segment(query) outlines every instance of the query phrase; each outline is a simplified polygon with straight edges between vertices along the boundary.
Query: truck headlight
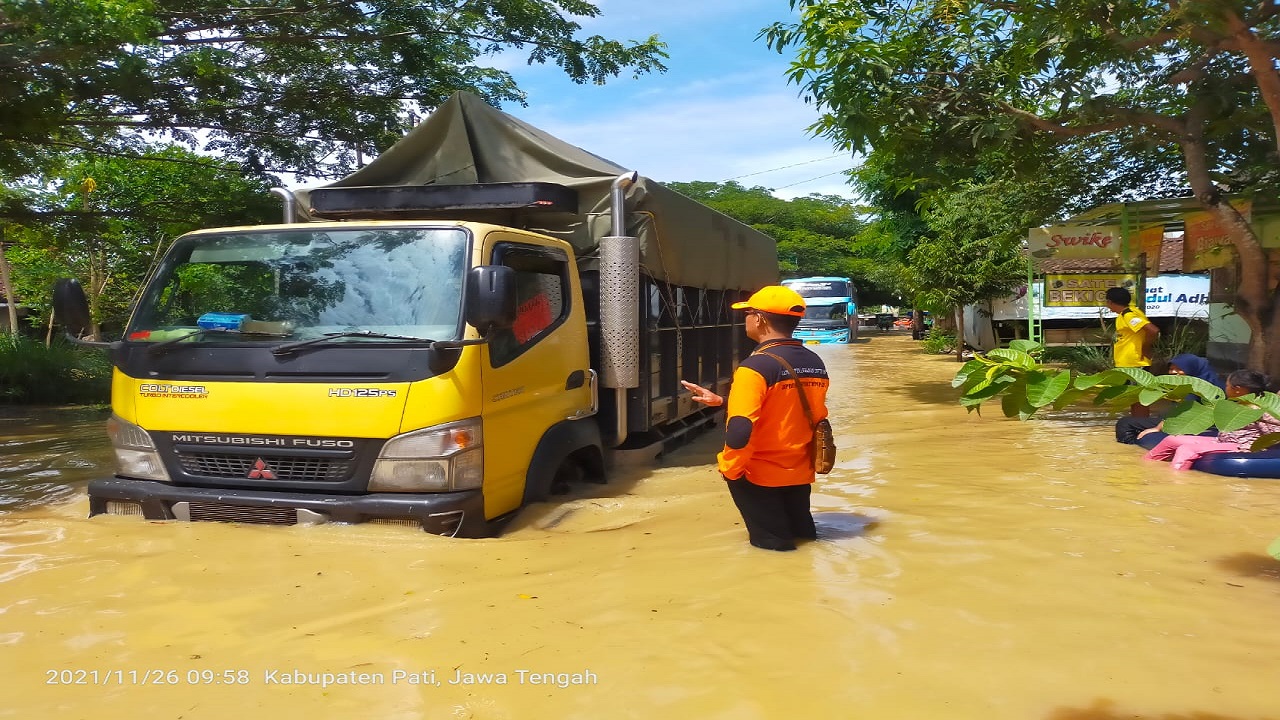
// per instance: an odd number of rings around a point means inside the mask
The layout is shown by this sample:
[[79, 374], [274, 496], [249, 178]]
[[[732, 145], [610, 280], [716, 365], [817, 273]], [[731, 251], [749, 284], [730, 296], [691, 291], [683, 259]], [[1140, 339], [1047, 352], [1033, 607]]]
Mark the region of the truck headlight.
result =
[[143, 429], [112, 414], [107, 423], [107, 432], [112, 442], [117, 460], [117, 473], [121, 476], [167, 482], [171, 482], [157, 450], [149, 435]]
[[470, 489], [481, 487], [483, 478], [483, 448], [481, 422], [476, 418], [416, 431], [393, 437], [387, 441], [373, 467], [368, 490], [395, 492], [425, 492]]

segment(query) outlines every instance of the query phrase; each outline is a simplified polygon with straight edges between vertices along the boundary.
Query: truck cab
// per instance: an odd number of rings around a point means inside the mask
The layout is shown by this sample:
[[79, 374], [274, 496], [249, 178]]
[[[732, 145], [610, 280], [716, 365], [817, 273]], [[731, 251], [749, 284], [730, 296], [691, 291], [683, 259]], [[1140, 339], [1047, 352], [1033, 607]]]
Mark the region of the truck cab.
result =
[[858, 317], [857, 292], [851, 278], [826, 277], [822, 276], [784, 280], [783, 284], [793, 289], [806, 299], [806, 312], [793, 336], [809, 344], [839, 344], [852, 343], [857, 339]]

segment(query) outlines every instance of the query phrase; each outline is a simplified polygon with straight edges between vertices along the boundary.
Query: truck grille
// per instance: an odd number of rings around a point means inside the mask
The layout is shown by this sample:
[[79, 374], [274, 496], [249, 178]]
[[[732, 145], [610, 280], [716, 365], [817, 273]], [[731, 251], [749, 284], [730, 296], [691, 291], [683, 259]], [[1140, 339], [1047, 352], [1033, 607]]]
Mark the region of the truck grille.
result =
[[208, 502], [190, 502], [189, 514], [191, 521], [208, 521], [248, 523], [278, 525], [294, 525], [298, 523], [297, 510], [290, 508], [239, 506]]
[[302, 457], [257, 456], [240, 454], [178, 452], [177, 456], [185, 473], [195, 476], [216, 478], [243, 479], [251, 477], [260, 458], [265, 463], [272, 477], [263, 478], [287, 481], [342, 482], [350, 476], [353, 461], [349, 459]]

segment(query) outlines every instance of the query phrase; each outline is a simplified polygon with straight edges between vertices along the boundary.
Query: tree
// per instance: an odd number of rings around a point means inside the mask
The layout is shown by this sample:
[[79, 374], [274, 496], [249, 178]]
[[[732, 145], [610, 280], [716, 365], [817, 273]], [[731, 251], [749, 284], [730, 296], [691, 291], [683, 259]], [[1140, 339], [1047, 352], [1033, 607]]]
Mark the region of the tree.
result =
[[848, 149], [877, 148], [920, 161], [973, 154], [976, 148], [1013, 146], [1044, 135], [1062, 138], [1100, 136], [1131, 157], [1146, 157], [1188, 181], [1196, 199], [1228, 228], [1242, 269], [1235, 309], [1252, 330], [1248, 362], [1273, 374], [1280, 373], [1280, 293], [1269, 289], [1267, 257], [1250, 225], [1228, 201], [1228, 192], [1275, 192], [1277, 147], [1280, 143], [1279, 5], [1235, 0], [1184, 0], [1175, 4], [1153, 0], [1085, 0], [1067, 3], [1010, 3], [975, 0], [939, 0], [904, 6], [891, 0], [791, 0], [801, 15], [799, 22], [775, 24], [763, 33], [773, 48], [797, 48], [790, 76], [826, 110], [815, 129]]
[[72, 161], [56, 176], [32, 183], [25, 208], [0, 213], [0, 221], [10, 225], [10, 237], [18, 243], [14, 257], [14, 287], [41, 318], [49, 307], [53, 276], [75, 276], [84, 284], [96, 330], [101, 322], [119, 327], [127, 317], [129, 306], [152, 264], [175, 236], [202, 227], [260, 223], [279, 215], [278, 203], [268, 192], [268, 178], [244, 178], [237, 167], [172, 146], [145, 154], [138, 161], [112, 157]]
[[746, 188], [735, 182], [718, 183], [705, 181], [664, 183], [667, 187], [720, 211], [773, 237], [777, 242], [780, 268], [783, 274], [794, 277], [827, 275], [854, 279], [860, 290], [860, 303], [876, 303], [889, 297], [872, 278], [878, 257], [878, 252], [861, 241], [867, 225], [863, 217], [865, 209], [844, 198], [817, 194], [790, 200], [775, 197], [767, 187]]
[[956, 357], [962, 360], [964, 332], [963, 306], [1006, 295], [1026, 278], [1026, 263], [1021, 251], [1023, 237], [1028, 223], [1033, 221], [1036, 203], [1026, 196], [1026, 185], [1007, 183], [970, 184], [936, 194], [924, 216], [928, 233], [909, 251], [908, 260], [916, 286], [926, 305], [954, 309], [957, 329]]
[[376, 154], [398, 140], [414, 114], [429, 112], [456, 90], [470, 90], [494, 104], [525, 99], [508, 72], [485, 65], [498, 53], [526, 51], [528, 63], [557, 63], [574, 81], [601, 83], [629, 69], [638, 74], [664, 70], [665, 46], [655, 37], [625, 43], [583, 33], [573, 17], [594, 18], [600, 11], [585, 0], [362, 0], [298, 0], [291, 2], [212, 0], [16, 0], [0, 6], [0, 175], [22, 176], [46, 166], [50, 157], [68, 150], [133, 156], [150, 140], [167, 137], [245, 163], [250, 171], [290, 172], [313, 177], [332, 177], [349, 172], [358, 153]]

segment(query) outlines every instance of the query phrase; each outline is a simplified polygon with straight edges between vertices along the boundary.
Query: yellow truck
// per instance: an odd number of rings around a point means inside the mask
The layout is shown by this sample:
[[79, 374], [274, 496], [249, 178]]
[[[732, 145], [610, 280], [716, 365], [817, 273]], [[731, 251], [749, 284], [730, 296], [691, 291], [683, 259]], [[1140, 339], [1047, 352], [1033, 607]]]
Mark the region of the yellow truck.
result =
[[[108, 344], [114, 368], [109, 433], [118, 459], [115, 474], [89, 483], [90, 514], [134, 515], [152, 519], [293, 524], [378, 522], [411, 526], [450, 536], [492, 536], [523, 505], [545, 499], [574, 480], [603, 481], [621, 450], [654, 456], [692, 431], [717, 425], [717, 411], [694, 404], [678, 382], [685, 378], [724, 391], [738, 362], [751, 348], [731, 304], [777, 279], [776, 249], [770, 237], [496, 110], [471, 95], [458, 94], [371, 164], [334, 185], [297, 193], [276, 189], [285, 201], [284, 223], [203, 230], [178, 238], [149, 277], [120, 340]], [[54, 298], [67, 329], [78, 335], [88, 324], [88, 310], [78, 284], [61, 280]]]

